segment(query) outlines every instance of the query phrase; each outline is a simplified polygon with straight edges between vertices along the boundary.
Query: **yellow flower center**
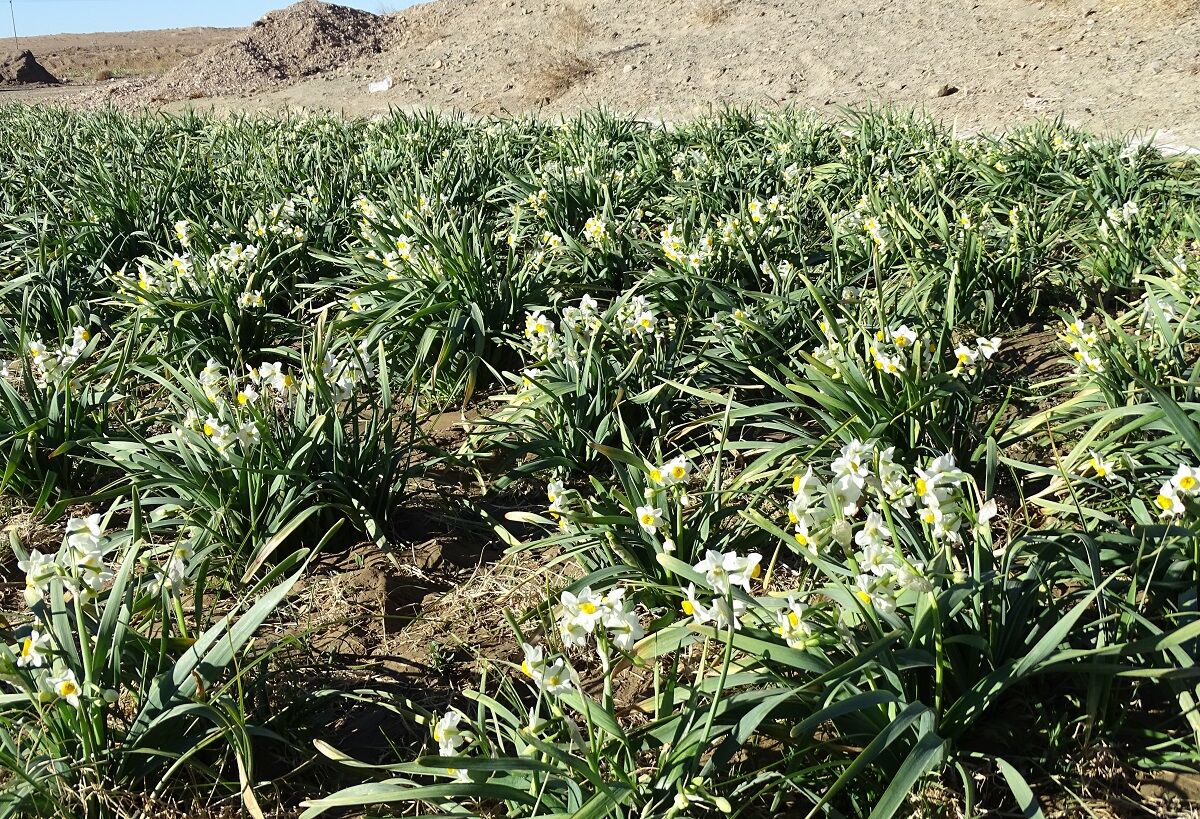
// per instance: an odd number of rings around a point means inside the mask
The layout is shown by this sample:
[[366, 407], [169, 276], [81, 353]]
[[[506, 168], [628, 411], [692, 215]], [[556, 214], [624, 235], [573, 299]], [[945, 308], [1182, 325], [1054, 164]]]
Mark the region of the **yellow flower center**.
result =
[[681, 466], [675, 466], [671, 472], [673, 478], [677, 479], [681, 479], [685, 476], [686, 470]]
[[652, 481], [657, 482], [661, 482], [663, 477], [661, 470], [655, 468], [650, 470], [650, 477]]
[[531, 666], [527, 660], [521, 663], [521, 670], [526, 676], [533, 677]]
[[211, 437], [215, 432], [215, 428], [210, 424], [206, 422], [203, 427], [204, 435]]
[[598, 607], [590, 601], [586, 601], [580, 604], [580, 611], [589, 615], [596, 613]]
[[923, 495], [927, 494], [927, 488], [928, 488], [926, 480], [923, 478], [919, 478], [916, 480], [915, 487], [918, 495]]
[[1180, 488], [1186, 491], [1190, 491], [1196, 488], [1197, 482], [1195, 477], [1188, 475], [1180, 479], [1179, 484]]
[[22, 645], [21, 656], [27, 658], [31, 656], [32, 652], [33, 642], [32, 638], [26, 637]]
[[1159, 494], [1156, 500], [1157, 505], [1164, 510], [1168, 510], [1174, 507], [1174, 501], [1168, 494]]
[[688, 615], [693, 615], [695, 611], [694, 607], [691, 601], [687, 600], [683, 600], [681, 604], [681, 608], [684, 613]]
[[58, 687], [58, 692], [59, 696], [64, 698], [72, 696], [80, 692], [78, 687], [72, 680], [63, 680]]
[[805, 534], [801, 533], [796, 533], [795, 537], [798, 542], [803, 546], [807, 546], [809, 542], [809, 538]]
[[751, 570], [750, 575], [753, 578], [758, 578], [761, 574], [762, 569], [761, 564], [755, 564]]
[[856, 597], [865, 604], [871, 604], [871, 599], [870, 594], [863, 590], [859, 590], [855, 592]]
[[787, 616], [788, 621], [792, 628], [797, 628], [800, 623], [800, 619], [794, 611], [788, 613]]

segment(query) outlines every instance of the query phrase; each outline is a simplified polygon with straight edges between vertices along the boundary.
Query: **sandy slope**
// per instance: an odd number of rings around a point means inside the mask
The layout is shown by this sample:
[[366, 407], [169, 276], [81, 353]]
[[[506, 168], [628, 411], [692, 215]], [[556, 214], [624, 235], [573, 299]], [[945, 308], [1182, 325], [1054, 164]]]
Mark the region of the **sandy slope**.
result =
[[[228, 109], [297, 107], [369, 114], [389, 107], [453, 109], [482, 114], [536, 110], [557, 113], [598, 106], [673, 121], [724, 103], [792, 104], [816, 108], [884, 102], [927, 109], [968, 129], [995, 128], [1061, 113], [1071, 122], [1106, 131], [1169, 130], [1172, 139], [1200, 145], [1200, 6], [1193, 0], [1156, 0], [1118, 5], [1110, 0], [860, 0], [600, 0], [565, 4], [527, 0], [436, 0], [397, 14], [397, 44], [387, 52], [296, 84], [244, 97], [194, 101], [185, 105]], [[366, 82], [390, 76], [395, 84], [389, 92], [368, 95]], [[947, 85], [959, 89], [948, 96], [933, 96], [930, 89]]]

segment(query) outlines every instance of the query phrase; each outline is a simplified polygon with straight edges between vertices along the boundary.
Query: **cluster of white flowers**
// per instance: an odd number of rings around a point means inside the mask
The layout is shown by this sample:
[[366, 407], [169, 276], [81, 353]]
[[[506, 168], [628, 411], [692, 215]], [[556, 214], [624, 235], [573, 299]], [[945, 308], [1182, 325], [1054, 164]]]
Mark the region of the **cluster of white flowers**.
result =
[[776, 632], [783, 638], [789, 647], [803, 649], [817, 642], [816, 634], [817, 630], [813, 623], [808, 619], [808, 606], [797, 601], [792, 597], [788, 597], [786, 606], [776, 613], [777, 623]]
[[[240, 282], [249, 280], [253, 261], [259, 257], [258, 246], [233, 241], [206, 258], [199, 267], [204, 275], [198, 275], [198, 266], [189, 251], [192, 245], [191, 229], [186, 221], [175, 222], [175, 233], [183, 252], [173, 254], [166, 262], [144, 258], [138, 261], [136, 280], [130, 280], [123, 269], [114, 275], [118, 285], [137, 295], [138, 301], [145, 304], [147, 294], [156, 293], [172, 297], [187, 292], [204, 291], [219, 287], [223, 288], [231, 281]], [[239, 305], [248, 308], [260, 308], [264, 306], [261, 290], [251, 290], [248, 286], [239, 297]]]
[[560, 235], [549, 231], [544, 231], [541, 236], [539, 249], [534, 257], [534, 264], [537, 266], [544, 264], [549, 255], [559, 250], [563, 247], [563, 241]]
[[549, 215], [546, 206], [550, 195], [548, 190], [543, 187], [536, 192], [528, 194], [522, 201], [514, 204], [511, 209], [514, 217], [518, 219], [523, 215], [526, 210], [530, 211], [538, 218], [544, 219]]
[[782, 204], [778, 195], [773, 195], [764, 203], [756, 199], [749, 201], [747, 211], [751, 222], [756, 225], [762, 225], [785, 213], [786, 209]]
[[543, 647], [522, 643], [524, 658], [521, 667], [522, 672], [534, 682], [541, 691], [553, 696], [557, 696], [570, 692], [573, 688], [570, 671], [563, 657], [547, 658]]
[[[713, 550], [707, 550], [704, 558], [694, 565], [693, 569], [704, 577], [705, 589], [698, 591], [694, 582], [689, 584], [684, 590], [684, 599], [681, 604], [682, 611], [691, 617], [698, 624], [715, 623], [717, 628], [739, 630], [742, 626], [741, 619], [746, 610], [746, 603], [731, 593], [736, 586], [748, 594], [751, 590], [751, 580], [761, 575], [761, 555], [754, 553], [742, 556], [732, 551], [723, 553]], [[703, 593], [708, 599], [703, 601], [699, 595]]]
[[1072, 357], [1077, 364], [1081, 373], [1088, 373], [1099, 374], [1105, 371], [1104, 364], [1098, 354], [1099, 342], [1099, 336], [1093, 328], [1085, 324], [1076, 317], [1064, 320], [1064, 331], [1060, 336], [1072, 352]]
[[25, 560], [19, 561], [18, 566], [26, 575], [25, 600], [32, 607], [43, 600], [53, 581], [60, 580], [68, 591], [85, 601], [89, 600], [111, 580], [113, 575], [106, 565], [101, 540], [103, 534], [98, 513], [84, 518], [71, 516], [67, 525], [67, 536], [64, 544], [53, 557], [34, 549]]
[[930, 343], [922, 344], [920, 335], [905, 324], [901, 324], [898, 328], [877, 331], [868, 351], [876, 368], [881, 372], [892, 375], [900, 375], [906, 372], [916, 350], [920, 350], [923, 358], [927, 361], [931, 355]]
[[665, 257], [668, 261], [684, 265], [694, 272], [699, 271], [704, 263], [714, 253], [715, 243], [711, 235], [706, 234], [701, 237], [694, 248], [687, 247], [684, 237], [676, 232], [674, 225], [669, 225], [660, 233], [660, 246]]
[[548, 360], [554, 357], [556, 352], [560, 349], [560, 341], [555, 331], [556, 327], [554, 322], [541, 311], [526, 314], [524, 334], [529, 343], [529, 348], [532, 355], [539, 360]]
[[311, 207], [317, 203], [316, 191], [311, 186], [307, 196], [295, 195], [272, 205], [264, 211], [257, 211], [246, 222], [245, 229], [250, 235], [261, 238], [272, 236], [280, 236], [303, 242], [308, 238], [305, 229], [294, 222], [299, 206]]
[[890, 232], [879, 216], [872, 214], [870, 201], [864, 193], [851, 210], [839, 213], [835, 217], [835, 224], [839, 229], [848, 233], [860, 232], [866, 235], [880, 252], [886, 250], [890, 243], [891, 236]]
[[647, 338], [655, 336], [659, 327], [659, 317], [657, 312], [650, 304], [646, 297], [639, 295], [635, 295], [620, 305], [617, 311], [616, 320], [626, 333], [636, 338]]
[[960, 378], [964, 374], [972, 376], [976, 374], [979, 361], [988, 362], [998, 352], [1001, 344], [1001, 339], [997, 337], [990, 338], [978, 337], [975, 340], [975, 347], [965, 344], [960, 345], [954, 349], [956, 365], [950, 374]]
[[261, 439], [261, 433], [256, 422], [252, 420], [237, 421], [226, 423], [216, 416], [210, 415], [201, 421], [190, 411], [184, 422], [185, 426], [192, 430], [202, 432], [210, 441], [219, 454], [231, 459], [235, 451], [245, 452], [258, 444]]
[[[70, 342], [62, 344], [56, 348], [49, 347], [38, 337], [29, 342], [26, 347], [31, 365], [31, 371], [38, 386], [43, 388], [63, 383], [68, 377], [69, 371], [86, 349], [91, 337], [87, 329], [76, 325], [73, 330]], [[12, 372], [19, 372], [24, 368], [19, 360], [4, 365], [2, 376], [6, 377]]]
[[597, 334], [603, 326], [598, 303], [592, 296], [585, 294], [581, 299], [578, 306], [572, 305], [565, 308], [562, 313], [563, 326], [570, 328], [577, 336], [589, 338]]
[[590, 586], [586, 586], [577, 593], [561, 592], [559, 603], [554, 612], [564, 645], [570, 647], [586, 646], [589, 637], [596, 636], [602, 660], [607, 661], [606, 645], [600, 641], [600, 633], [606, 630], [608, 642], [625, 651], [630, 651], [636, 642], [645, 634], [635, 610], [624, 598], [625, 587], [614, 587], [603, 595], [593, 592]]
[[[877, 551], [892, 537], [881, 516], [866, 507], [872, 495], [894, 512], [908, 518], [912, 507], [920, 503], [919, 519], [927, 525], [934, 539], [959, 543], [963, 515], [956, 489], [970, 478], [955, 466], [953, 456], [948, 454], [935, 458], [924, 468], [916, 468], [911, 473], [894, 460], [894, 446], [879, 451], [873, 443], [852, 439], [831, 463], [831, 481], [827, 484], [817, 477], [811, 465], [793, 479], [793, 497], [786, 508], [797, 542], [814, 557], [831, 539], [848, 546], [852, 541]], [[867, 511], [866, 522], [861, 531], [853, 536], [851, 526], [862, 511]]]
[[1177, 469], [1176, 474], [1162, 483], [1154, 503], [1159, 511], [1159, 516], [1163, 518], [1175, 518], [1183, 516], [1187, 511], [1187, 499], [1193, 499], [1200, 495], [1200, 469], [1181, 463]]
[[[91, 601], [114, 577], [105, 562], [100, 514], [84, 517], [72, 517], [68, 520], [64, 543], [54, 556], [47, 555], [36, 549], [17, 565], [26, 575], [25, 601], [32, 608], [44, 602], [53, 583], [60, 583], [65, 592], [84, 603]], [[17, 668], [35, 671], [34, 683], [42, 701], [59, 700], [75, 708], [81, 707], [84, 691], [73, 669], [54, 662], [54, 640], [51, 632], [35, 627], [20, 641], [15, 651]], [[102, 695], [111, 702], [116, 696], [115, 692], [105, 691]]]
[[296, 386], [295, 378], [283, 363], [267, 361], [257, 367], [247, 366], [247, 376], [241, 381], [226, 377], [224, 368], [218, 361], [210, 358], [197, 376], [197, 381], [208, 399], [218, 405], [225, 404], [224, 390], [229, 387], [233, 393], [236, 404], [242, 407], [251, 406], [257, 403], [264, 393], [272, 394], [279, 399], [285, 399]]
[[[334, 400], [341, 401], [350, 399], [370, 377], [372, 373], [368, 348], [364, 340], [353, 353], [341, 359], [328, 349], [320, 363], [320, 374], [325, 384], [329, 386]], [[274, 373], [270, 373], [272, 378], [276, 377]]]
[[[868, 341], [867, 355], [875, 369], [882, 373], [899, 377], [911, 372], [924, 377], [935, 362], [936, 346], [930, 338], [902, 323], [899, 327], [878, 329]], [[825, 339], [813, 350], [813, 358], [832, 370], [834, 379], [841, 378], [843, 365], [851, 359], [843, 328], [848, 320], [840, 318], [830, 321], [822, 316], [817, 323]], [[977, 374], [979, 365], [990, 361], [1000, 349], [1002, 339], [977, 337], [974, 346], [963, 344], [954, 349], [955, 366], [947, 372], [954, 377]], [[861, 291], [845, 287], [842, 300], [851, 303], [861, 298]]]
[[210, 275], [242, 273], [258, 256], [259, 251], [256, 245], [245, 245], [234, 240], [216, 253], [210, 256], [205, 264]]
[[760, 274], [773, 285], [785, 287], [789, 286], [795, 275], [795, 267], [790, 261], [785, 259], [773, 264], [765, 260], [760, 263]]
[[593, 216], [588, 218], [584, 226], [583, 235], [586, 241], [594, 245], [599, 245], [608, 235], [607, 224], [605, 220], [598, 216]]
[[1115, 205], [1111, 206], [1106, 210], [1104, 219], [1099, 226], [1099, 231], [1102, 236], [1107, 236], [1110, 230], [1130, 226], [1141, 211], [1136, 201], [1129, 200], [1119, 207]]
[[[620, 303], [611, 318], [607, 320], [595, 298], [585, 294], [577, 305], [567, 306], [562, 313], [562, 327], [569, 328], [577, 340], [589, 340], [597, 336], [606, 324], [626, 335], [638, 339], [653, 338], [661, 333], [660, 316], [645, 297], [636, 295]], [[564, 333], [558, 332], [556, 322], [544, 311], [526, 312], [524, 332], [530, 354], [537, 360], [546, 361], [563, 356], [565, 361], [576, 361], [578, 351]]]

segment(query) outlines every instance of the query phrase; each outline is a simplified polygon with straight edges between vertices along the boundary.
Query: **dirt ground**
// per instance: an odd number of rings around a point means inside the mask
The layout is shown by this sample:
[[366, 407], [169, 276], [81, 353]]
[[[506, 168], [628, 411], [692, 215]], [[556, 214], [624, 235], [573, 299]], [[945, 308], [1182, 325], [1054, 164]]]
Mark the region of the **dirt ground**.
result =
[[[69, 83], [90, 84], [104, 71], [115, 77], [155, 75], [165, 71], [185, 58], [194, 56], [215, 43], [228, 39], [236, 30], [217, 28], [187, 28], [169, 30], [84, 34], [64, 34], [19, 38], [20, 46], [33, 52], [39, 61], [51, 74]], [[9, 37], [0, 42], [0, 51], [15, 50], [15, 42]]]
[[[823, 109], [845, 105], [889, 104], [925, 110], [965, 130], [996, 130], [1030, 120], [1061, 115], [1071, 123], [1106, 132], [1155, 131], [1164, 142], [1200, 144], [1200, 4], [1194, 0], [1160, 0], [1123, 4], [1107, 0], [945, 0], [876, 0], [805, 3], [794, 0], [603, 0], [563, 4], [529, 0], [434, 0], [380, 19], [390, 36], [388, 49], [305, 79], [234, 96], [197, 99], [167, 106], [239, 110], [304, 109], [370, 115], [390, 108], [456, 110], [479, 115], [536, 111], [557, 114], [598, 107], [672, 122], [727, 104], [793, 105]], [[150, 74], [237, 32], [191, 29], [176, 31], [28, 39], [25, 43], [52, 72], [71, 77], [106, 69], [119, 74]], [[29, 89], [0, 93], [0, 98], [78, 103], [79, 97], [62, 90]], [[368, 94], [367, 83], [388, 77], [393, 84], [387, 92]]]

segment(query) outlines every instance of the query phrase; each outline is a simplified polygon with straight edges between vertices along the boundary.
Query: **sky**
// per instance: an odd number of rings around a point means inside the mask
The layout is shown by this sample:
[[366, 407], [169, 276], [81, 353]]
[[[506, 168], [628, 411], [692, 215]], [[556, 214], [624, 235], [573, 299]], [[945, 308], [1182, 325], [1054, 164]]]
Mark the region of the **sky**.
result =
[[[58, 33], [82, 33], [204, 26], [230, 27], [247, 25], [271, 9], [288, 5], [291, 0], [11, 0], [11, 11], [15, 18], [18, 35], [29, 36]], [[412, 4], [413, 0], [338, 0], [339, 4], [355, 7], [378, 13], [382, 10], [393, 10]], [[0, 0], [0, 36], [6, 39], [12, 37], [12, 18], [10, 14], [10, 0]]]

